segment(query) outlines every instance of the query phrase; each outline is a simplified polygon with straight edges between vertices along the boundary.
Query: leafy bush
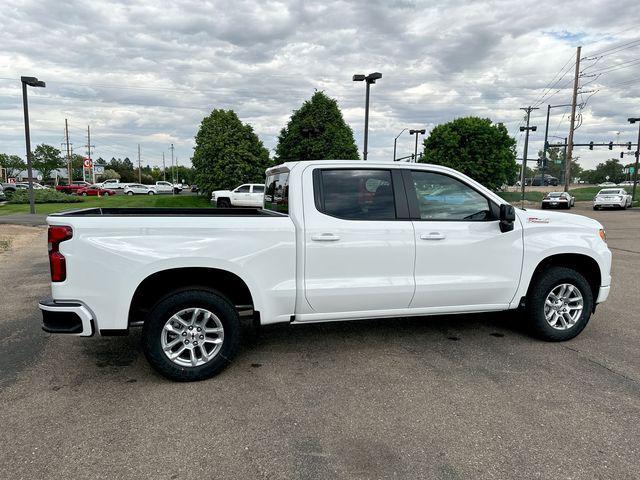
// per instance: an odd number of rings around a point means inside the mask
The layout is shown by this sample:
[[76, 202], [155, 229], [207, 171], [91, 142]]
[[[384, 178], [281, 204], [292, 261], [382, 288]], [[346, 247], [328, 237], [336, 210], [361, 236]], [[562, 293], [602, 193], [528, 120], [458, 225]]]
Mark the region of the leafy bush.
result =
[[[75, 196], [64, 194], [51, 189], [47, 189], [43, 190], [34, 190], [34, 195], [35, 203], [41, 204], [46, 203], [73, 203], [82, 202], [82, 199]], [[29, 204], [29, 195], [28, 190], [17, 190], [8, 199], [8, 204]]]

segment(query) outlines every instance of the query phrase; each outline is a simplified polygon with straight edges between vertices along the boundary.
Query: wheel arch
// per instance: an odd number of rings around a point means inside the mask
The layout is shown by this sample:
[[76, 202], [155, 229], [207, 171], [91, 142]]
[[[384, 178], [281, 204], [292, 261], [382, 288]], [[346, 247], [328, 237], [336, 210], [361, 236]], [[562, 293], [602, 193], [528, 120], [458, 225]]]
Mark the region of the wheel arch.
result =
[[255, 300], [248, 285], [241, 277], [234, 273], [224, 269], [208, 267], [180, 267], [166, 269], [155, 272], [146, 277], [137, 287], [130, 302], [128, 316], [128, 326], [143, 323], [147, 312], [161, 299], [170, 293], [174, 292], [200, 288], [215, 290], [227, 298], [239, 310], [254, 310]]
[[556, 266], [569, 268], [577, 271], [584, 276], [591, 288], [594, 300], [593, 304], [595, 309], [595, 302], [598, 296], [602, 280], [602, 274], [600, 266], [594, 258], [588, 255], [579, 253], [561, 253], [548, 256], [539, 262], [532, 275], [527, 290], [527, 297], [528, 297], [535, 282], [536, 277], [548, 269]]

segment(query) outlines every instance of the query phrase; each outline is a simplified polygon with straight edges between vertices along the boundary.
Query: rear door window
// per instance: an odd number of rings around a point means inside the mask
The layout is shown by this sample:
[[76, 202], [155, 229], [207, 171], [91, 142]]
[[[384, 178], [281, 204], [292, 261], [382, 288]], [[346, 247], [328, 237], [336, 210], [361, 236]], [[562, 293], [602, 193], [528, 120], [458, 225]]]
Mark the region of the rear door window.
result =
[[264, 208], [270, 210], [282, 213], [288, 214], [288, 191], [289, 171], [283, 171], [281, 172], [275, 172], [268, 175], [266, 180], [264, 200]]
[[319, 190], [319, 195], [316, 195], [316, 206], [322, 212], [328, 215], [347, 220], [396, 220], [396, 214], [394, 194], [390, 170], [364, 169], [321, 169], [314, 188]]

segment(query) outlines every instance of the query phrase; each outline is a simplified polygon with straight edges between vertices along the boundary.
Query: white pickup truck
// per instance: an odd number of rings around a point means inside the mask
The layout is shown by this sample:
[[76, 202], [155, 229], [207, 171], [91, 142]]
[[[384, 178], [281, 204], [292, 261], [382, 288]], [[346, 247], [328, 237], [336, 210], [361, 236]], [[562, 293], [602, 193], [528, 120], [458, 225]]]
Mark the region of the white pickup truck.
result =
[[84, 336], [127, 334], [132, 327], [142, 326], [143, 351], [153, 367], [166, 377], [178, 380], [197, 380], [213, 376], [231, 361], [239, 346], [241, 315], [250, 317], [259, 325], [284, 322], [296, 324], [342, 320], [486, 312], [519, 309], [535, 336], [552, 341], [569, 340], [584, 329], [597, 303], [605, 301], [609, 293], [611, 257], [602, 225], [590, 218], [563, 213], [516, 209], [485, 187], [453, 169], [425, 164], [400, 164], [329, 160], [286, 163], [268, 170], [263, 209], [138, 209], [94, 208], [48, 216], [52, 298], [41, 301], [44, 331]]
[[233, 190], [220, 190], [212, 192], [211, 199], [211, 203], [219, 208], [240, 207], [262, 207], [265, 188], [265, 184], [243, 184]]

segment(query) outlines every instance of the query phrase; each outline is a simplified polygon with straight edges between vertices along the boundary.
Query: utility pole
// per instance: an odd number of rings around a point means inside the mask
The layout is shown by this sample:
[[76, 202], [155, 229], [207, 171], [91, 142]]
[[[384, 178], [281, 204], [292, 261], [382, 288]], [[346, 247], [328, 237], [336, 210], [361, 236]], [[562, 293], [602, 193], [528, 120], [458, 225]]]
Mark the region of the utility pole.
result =
[[143, 183], [141, 181], [141, 163], [140, 148], [140, 144], [138, 144], [138, 171], [139, 183]]
[[175, 184], [175, 180], [174, 161], [174, 147], [173, 142], [170, 146], [171, 154], [171, 168], [172, 184]]
[[67, 159], [68, 181], [68, 185], [71, 185], [72, 181], [72, 162], [71, 158], [70, 147], [68, 127], [68, 122], [66, 118], [65, 119], [65, 133], [66, 143]]
[[166, 170], [165, 159], [165, 155], [163, 151], [162, 155], [163, 173], [163, 180], [166, 181]]
[[[92, 183], [95, 183], [95, 172], [91, 158], [91, 148], [95, 148], [95, 146], [91, 145], [90, 136], [90, 127], [88, 124], [87, 129], [87, 159], [89, 160], [92, 176]], [[86, 181], [85, 168], [83, 163], [83, 180]]]
[[[634, 177], [634, 181], [632, 195], [632, 202], [635, 201], [636, 188], [638, 180], [638, 171], [640, 156], [640, 126], [639, 124], [638, 137], [638, 143], [636, 149], [635, 156]], [[640, 121], [640, 117], [636, 118], [628, 118], [629, 123], [633, 124]]]
[[[528, 150], [529, 132], [538, 130], [536, 126], [529, 126], [530, 121], [530, 117], [531, 111], [537, 109], [537, 107], [528, 106], [519, 109], [526, 111], [526, 127], [520, 127], [520, 131], [525, 131], [525, 140], [523, 156], [521, 178], [521, 189], [522, 193], [521, 200], [522, 205], [524, 208], [525, 187], [526, 179], [525, 180]], [[544, 177], [542, 177], [542, 183], [544, 183]]]
[[575, 123], [579, 76], [580, 70], [580, 66], [581, 46], [578, 46], [577, 49], [575, 70], [573, 92], [571, 108], [570, 128], [568, 142], [568, 150], [565, 167], [565, 175], [564, 190], [566, 193], [569, 189], [569, 185], [571, 180], [571, 166], [573, 151], [573, 146]]

